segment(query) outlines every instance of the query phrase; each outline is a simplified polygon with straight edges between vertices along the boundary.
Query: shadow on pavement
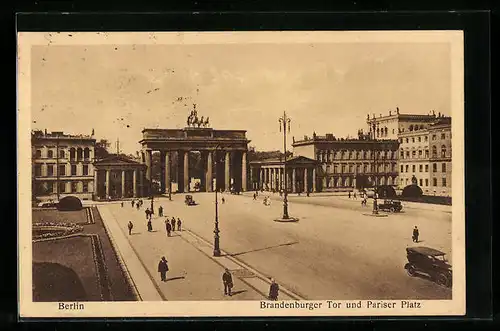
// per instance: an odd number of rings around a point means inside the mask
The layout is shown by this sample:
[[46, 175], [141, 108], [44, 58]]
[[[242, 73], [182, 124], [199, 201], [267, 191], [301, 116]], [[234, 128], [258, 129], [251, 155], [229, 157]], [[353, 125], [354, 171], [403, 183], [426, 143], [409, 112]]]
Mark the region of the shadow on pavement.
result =
[[268, 247], [251, 250], [237, 253], [229, 254], [224, 254], [221, 256], [232, 256], [232, 257], [241, 255], [254, 252], [261, 251], [284, 246], [288, 246], [300, 243], [298, 242], [288, 242], [290, 243], [286, 243], [273, 246], [268, 246]]
[[237, 290], [239, 291], [235, 291], [231, 293], [232, 295], [232, 296], [246, 292], [248, 291], [246, 290]]
[[168, 278], [167, 277], [166, 282], [180, 279], [185, 279], [185, 276], [179, 276], [177, 277]]

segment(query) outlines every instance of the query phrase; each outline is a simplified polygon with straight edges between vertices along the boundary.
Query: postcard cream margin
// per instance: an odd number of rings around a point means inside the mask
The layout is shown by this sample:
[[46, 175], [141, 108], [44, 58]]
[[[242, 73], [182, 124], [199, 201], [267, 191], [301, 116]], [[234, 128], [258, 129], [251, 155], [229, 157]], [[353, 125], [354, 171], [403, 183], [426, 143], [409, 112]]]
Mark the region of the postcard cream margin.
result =
[[[19, 310], [21, 317], [192, 317], [215, 316], [400, 316], [465, 315], [465, 223], [464, 124], [464, 76], [463, 31], [334, 31], [294, 32], [270, 31], [266, 32], [110, 32], [57, 33], [35, 32], [18, 32], [17, 76], [18, 80], [17, 138], [18, 184], [18, 272]], [[421, 300], [421, 309], [331, 309], [325, 308], [312, 310], [276, 309], [260, 309], [259, 301], [229, 301], [123, 302], [85, 302], [85, 309], [78, 311], [58, 310], [58, 303], [33, 303], [32, 298], [32, 267], [31, 160], [31, 45], [54, 45], [187, 44], [268, 43], [280, 44], [297, 43], [378, 43], [382, 42], [449, 43], [451, 48], [451, 76], [452, 156], [452, 242], [453, 278], [452, 300]], [[326, 302], [321, 299], [310, 302]]]

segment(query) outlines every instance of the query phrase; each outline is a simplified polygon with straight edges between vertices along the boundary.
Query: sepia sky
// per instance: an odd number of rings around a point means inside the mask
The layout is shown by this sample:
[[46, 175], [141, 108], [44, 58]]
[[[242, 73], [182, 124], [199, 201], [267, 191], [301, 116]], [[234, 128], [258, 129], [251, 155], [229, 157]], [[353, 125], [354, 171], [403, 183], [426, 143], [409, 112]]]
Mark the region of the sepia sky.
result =
[[119, 138], [122, 152], [133, 153], [141, 148], [139, 143], [142, 128], [184, 128], [193, 103], [197, 103], [198, 115], [210, 118], [211, 127], [215, 129], [244, 129], [256, 150], [277, 150], [282, 148], [282, 136], [279, 132], [278, 119], [285, 109], [292, 119], [291, 135], [298, 139], [306, 135], [332, 133], [338, 137], [355, 136], [359, 128], [366, 129], [366, 114], [386, 114], [398, 106], [401, 113], [428, 114], [432, 109], [450, 116], [450, 46], [446, 43], [359, 43], [235, 44], [142, 45], [81, 45], [33, 46], [31, 50], [31, 94], [32, 128], [51, 131], [62, 131], [74, 134], [90, 134], [93, 128], [97, 139], [105, 138], [112, 142]]

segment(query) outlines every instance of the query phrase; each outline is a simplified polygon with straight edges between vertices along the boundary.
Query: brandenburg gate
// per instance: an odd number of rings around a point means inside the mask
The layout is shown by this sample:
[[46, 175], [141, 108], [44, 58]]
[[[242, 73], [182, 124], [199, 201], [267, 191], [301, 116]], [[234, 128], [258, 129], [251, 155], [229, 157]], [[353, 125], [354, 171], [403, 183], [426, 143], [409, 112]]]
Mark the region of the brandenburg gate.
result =
[[[203, 174], [200, 179], [201, 184], [200, 191], [211, 192], [215, 189], [227, 191], [247, 191], [247, 154], [249, 141], [246, 137], [246, 130], [215, 130], [209, 127], [209, 119], [199, 119], [195, 106], [187, 120], [187, 127], [180, 129], [142, 129], [143, 139], [138, 142], [142, 145], [142, 161], [146, 166], [146, 189], [151, 186], [153, 176], [152, 171], [152, 154], [156, 151], [160, 152], [161, 167], [162, 171], [161, 180], [161, 192], [168, 193], [171, 188], [172, 176], [176, 172], [178, 192], [190, 192], [190, 173], [189, 156], [190, 152], [200, 152], [201, 158], [200, 164], [203, 169]], [[175, 153], [177, 157], [177, 165], [173, 166], [172, 160]]]

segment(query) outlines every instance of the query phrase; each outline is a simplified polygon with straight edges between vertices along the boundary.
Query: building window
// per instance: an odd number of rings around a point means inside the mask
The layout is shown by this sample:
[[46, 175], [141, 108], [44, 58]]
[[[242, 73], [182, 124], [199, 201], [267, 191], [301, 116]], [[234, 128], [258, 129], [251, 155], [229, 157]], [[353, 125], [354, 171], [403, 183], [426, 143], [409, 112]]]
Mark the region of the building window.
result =
[[406, 165], [405, 168], [405, 172], [409, 172], [409, 165]]
[[64, 159], [65, 157], [65, 151], [64, 150], [60, 150], [59, 155], [59, 157]]
[[425, 150], [425, 158], [429, 158], [429, 150]]
[[64, 165], [59, 165], [59, 175], [62, 176], [66, 176], [66, 166]]
[[433, 178], [433, 186], [437, 186], [437, 178]]
[[366, 159], [367, 159], [367, 153], [365, 150], [363, 153], [363, 158]]
[[368, 172], [368, 168], [366, 164], [363, 166], [363, 172], [366, 173]]
[[410, 153], [408, 150], [406, 153], [406, 158], [410, 158]]
[[392, 129], [392, 134], [396, 133], [395, 132], [395, 129]]
[[[75, 148], [71, 148], [70, 151], [70, 160], [74, 160], [76, 155], [76, 151]], [[144, 159], [143, 162], [144, 164]]]
[[446, 139], [446, 137], [445, 133], [443, 133], [442, 132], [441, 137], [442, 140]]
[[48, 164], [47, 167], [47, 176], [52, 177], [54, 175], [54, 171], [53, 166], [52, 164]]
[[421, 158], [422, 158], [422, 153], [423, 155], [422, 150], [419, 150], [418, 153], [418, 157]]
[[443, 145], [441, 147], [441, 157], [444, 158], [446, 157], [446, 147], [447, 146]]
[[412, 151], [412, 158], [416, 158], [416, 151]]
[[406, 138], [406, 143], [409, 143], [409, 138]]
[[352, 157], [352, 153], [350, 150], [348, 154], [348, 159], [351, 159]]
[[404, 179], [402, 177], [401, 179], [401, 185], [405, 184], [404, 183]]
[[83, 152], [82, 148], [78, 148], [77, 151], [77, 160], [82, 160], [83, 158]]
[[396, 171], [396, 163], [392, 163], [391, 171], [394, 172]]
[[442, 172], [445, 173], [446, 171], [446, 163], [442, 163]]
[[446, 184], [446, 178], [442, 178], [442, 186], [444, 187], [448, 186]]
[[88, 182], [83, 182], [82, 189], [83, 192], [88, 192]]
[[78, 189], [77, 182], [71, 182], [71, 192], [74, 193], [78, 192]]
[[412, 167], [412, 172], [415, 173], [416, 171], [416, 167], [414, 164]]
[[437, 172], [437, 163], [433, 163], [433, 172]]
[[421, 142], [421, 137], [418, 137], [418, 142]]
[[403, 149], [401, 149], [400, 154], [401, 159], [404, 159], [404, 153]]
[[333, 168], [333, 172], [334, 174], [337, 173], [338, 169], [337, 170], [337, 165], [334, 165]]
[[425, 165], [425, 172], [428, 172], [429, 170], [429, 166], [427, 165]]
[[52, 150], [48, 150], [47, 158], [48, 157], [49, 158], [53, 158], [53, 151]]
[[423, 166], [421, 165], [419, 165], [419, 172], [422, 172], [423, 168]]
[[413, 136], [412, 141], [412, 143], [415, 143], [415, 138]]
[[345, 173], [345, 165], [341, 165], [341, 173]]
[[429, 185], [428, 180], [428, 179], [425, 179], [425, 186], [429, 186], [428, 183]]
[[432, 135], [432, 140], [436, 140], [436, 135]]
[[90, 150], [88, 147], [84, 149], [84, 159], [87, 160], [90, 158]]
[[349, 173], [352, 173], [353, 171], [353, 166], [351, 165], [349, 165]]
[[88, 175], [88, 165], [83, 165], [83, 174], [84, 176]]
[[401, 173], [405, 172], [404, 171], [404, 168], [402, 164], [401, 166]]
[[419, 180], [420, 186], [423, 186], [423, 179], [421, 179]]
[[72, 176], [76, 176], [77, 174], [77, 169], [76, 165], [71, 165], [71, 174]]
[[424, 136], [424, 141], [427, 142], [428, 141], [428, 137], [426, 136]]
[[438, 147], [434, 146], [432, 148], [432, 157], [435, 158], [437, 157], [437, 148]]
[[35, 164], [35, 175], [36, 177], [40, 177], [42, 175], [41, 172], [41, 164]]
[[36, 150], [35, 157], [37, 158], [41, 158], [41, 150]]
[[66, 183], [64, 182], [60, 182], [59, 185], [59, 192], [61, 193], [65, 193], [66, 191]]

